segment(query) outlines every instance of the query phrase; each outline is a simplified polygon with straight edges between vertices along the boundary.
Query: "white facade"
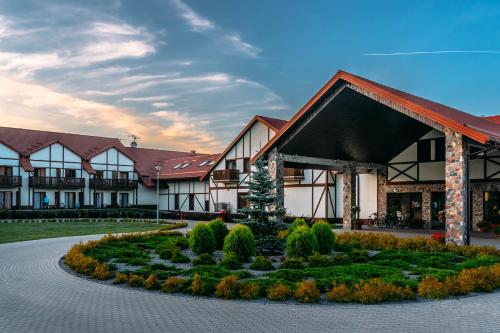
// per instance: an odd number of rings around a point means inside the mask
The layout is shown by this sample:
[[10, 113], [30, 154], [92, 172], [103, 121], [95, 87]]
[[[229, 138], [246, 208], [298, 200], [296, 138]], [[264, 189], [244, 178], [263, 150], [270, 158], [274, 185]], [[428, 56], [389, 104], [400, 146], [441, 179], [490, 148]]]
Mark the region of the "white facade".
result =
[[19, 154], [15, 151], [8, 147], [0, 143], [0, 177], [5, 177], [5, 180], [0, 182], [2, 185], [0, 189], [0, 209], [8, 209], [17, 206], [20, 199], [19, 194], [18, 194], [21, 189], [18, 187], [14, 186], [10, 180], [10, 175], [15, 177], [21, 175], [21, 170], [19, 160]]
[[[257, 119], [239, 137], [227, 150], [211, 172], [209, 176], [210, 196], [210, 211], [217, 211], [223, 208], [236, 213], [245, 203], [243, 198], [248, 192], [247, 183], [250, 179], [253, 166], [249, 167], [250, 161], [261, 148], [275, 135], [276, 131]], [[288, 216], [302, 216], [310, 218], [336, 218], [341, 217], [342, 213], [336, 210], [338, 200], [336, 196], [337, 188], [343, 185], [336, 180], [338, 176], [329, 171], [305, 169], [299, 176], [285, 177], [284, 201]], [[238, 179], [235, 178], [231, 181], [221, 181], [217, 174], [230, 169], [238, 169]]]

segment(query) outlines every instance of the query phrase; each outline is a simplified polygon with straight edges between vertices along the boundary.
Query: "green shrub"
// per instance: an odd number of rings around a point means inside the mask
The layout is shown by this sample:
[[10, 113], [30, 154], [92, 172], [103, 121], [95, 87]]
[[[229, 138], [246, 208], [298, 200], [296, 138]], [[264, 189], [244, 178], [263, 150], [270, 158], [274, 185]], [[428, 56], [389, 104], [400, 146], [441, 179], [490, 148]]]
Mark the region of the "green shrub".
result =
[[190, 260], [187, 256], [183, 254], [179, 251], [176, 251], [172, 256], [170, 260], [173, 263], [189, 263], [190, 261]]
[[182, 278], [174, 276], [171, 276], [165, 280], [162, 286], [162, 291], [168, 293], [173, 293], [181, 291], [185, 282], [186, 281]]
[[291, 291], [289, 287], [286, 285], [282, 283], [278, 282], [274, 286], [270, 286], [267, 290], [267, 298], [271, 300], [280, 301], [284, 301], [291, 295]]
[[189, 240], [186, 238], [184, 237], [176, 239], [173, 243], [174, 245], [181, 249], [187, 249], [189, 246]]
[[179, 248], [175, 245], [172, 243], [168, 243], [167, 245], [161, 248], [160, 249], [158, 253], [160, 258], [162, 259], [166, 259], [170, 260], [174, 254], [174, 253], [179, 252]]
[[305, 268], [305, 263], [301, 260], [297, 258], [290, 258], [285, 260], [281, 263], [280, 268], [287, 269], [300, 269]]
[[266, 271], [273, 270], [274, 268], [271, 261], [267, 258], [262, 256], [258, 256], [254, 259], [256, 260], [250, 265], [250, 269], [261, 271]]
[[322, 254], [329, 254], [334, 246], [335, 244], [335, 237], [330, 224], [323, 220], [324, 221], [319, 221], [314, 224], [312, 228], [316, 236], [318, 242], [319, 248], [319, 252]]
[[286, 244], [286, 249], [288, 257], [297, 258], [304, 258], [310, 256], [314, 251], [318, 251], [319, 247], [318, 242], [314, 233], [310, 228], [304, 226], [300, 226], [288, 236]]
[[144, 278], [141, 276], [135, 274], [131, 274], [128, 281], [129, 286], [134, 287], [142, 287], [144, 283]]
[[334, 257], [327, 255], [322, 255], [317, 252], [314, 252], [314, 254], [308, 257], [309, 267], [327, 267], [336, 265], [336, 261], [335, 261]]
[[213, 256], [205, 253], [200, 255], [192, 261], [192, 265], [194, 266], [205, 265], [215, 265], [216, 263], [216, 262]]
[[352, 259], [346, 254], [344, 253], [339, 253], [333, 257], [333, 262], [334, 260], [335, 265], [347, 265], [352, 263]]
[[305, 226], [308, 227], [308, 224], [304, 218], [295, 218], [294, 220], [287, 229], [289, 235], [299, 227], [301, 226]]
[[222, 250], [224, 244], [224, 240], [228, 233], [229, 232], [227, 227], [221, 219], [216, 219], [209, 222], [208, 225], [211, 228], [216, 240], [216, 249], [218, 250]]
[[240, 289], [239, 291], [241, 298], [246, 299], [255, 299], [260, 297], [261, 290], [260, 285], [254, 282], [248, 282], [240, 285]]
[[232, 229], [226, 237], [224, 241], [224, 245], [223, 249], [225, 254], [232, 253], [236, 254], [240, 262], [246, 262], [250, 260], [252, 256], [254, 256], [256, 251], [255, 240], [253, 234], [249, 228], [241, 224], [238, 224]]
[[229, 254], [225, 254], [223, 259], [219, 264], [224, 267], [232, 270], [241, 268], [241, 263], [239, 260], [238, 256], [234, 253], [227, 253]]
[[212, 230], [209, 226], [205, 224], [199, 223], [192, 229], [189, 240], [189, 245], [193, 252], [199, 255], [205, 253], [212, 254], [215, 249], [216, 241], [215, 243], [215, 238], [214, 234]]
[[358, 263], [367, 262], [369, 257], [368, 254], [369, 253], [365, 250], [357, 249], [353, 249], [350, 253], [349, 255], [352, 261], [356, 263]]

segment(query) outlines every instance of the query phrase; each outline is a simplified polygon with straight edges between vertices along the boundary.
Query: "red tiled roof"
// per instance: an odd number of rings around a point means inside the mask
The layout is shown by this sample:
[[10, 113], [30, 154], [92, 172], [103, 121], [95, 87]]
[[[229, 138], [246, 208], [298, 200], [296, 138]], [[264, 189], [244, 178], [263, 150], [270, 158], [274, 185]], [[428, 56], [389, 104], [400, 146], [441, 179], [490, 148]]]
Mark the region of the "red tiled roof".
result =
[[489, 120], [487, 121], [491, 121], [497, 124], [500, 124], [500, 115], [497, 115], [493, 116], [488, 116], [482, 118]]
[[[190, 179], [195, 178], [199, 179], [214, 165], [206, 163], [210, 161], [214, 162], [219, 156], [221, 154], [213, 154], [211, 155], [207, 155], [189, 156], [180, 158], [172, 159], [165, 161], [161, 166], [160, 179]], [[186, 167], [178, 167], [183, 165], [188, 164]]]
[[491, 140], [496, 141], [500, 141], [500, 127], [492, 121], [460, 111], [456, 109], [410, 94], [340, 70], [296, 113], [292, 118], [259, 152], [253, 159], [254, 161], [271, 148], [314, 104], [326, 94], [333, 85], [341, 80], [353, 84], [369, 91], [374, 94], [387, 99], [393, 103], [402, 106], [434, 121], [450, 128], [468, 137], [481, 143], [485, 143]]
[[277, 132], [287, 124], [287, 121], [279, 119], [268, 117], [262, 116], [258, 116], [264, 123], [268, 123], [266, 124], [269, 128], [270, 127], [276, 132]]
[[85, 171], [89, 174], [94, 174], [96, 173], [95, 169], [94, 169], [89, 161], [85, 160], [82, 162], [82, 166]]
[[262, 123], [268, 127], [272, 129], [277, 133], [287, 124], [287, 121], [274, 118], [267, 117], [256, 115], [250, 121], [242, 130], [238, 135], [226, 148], [223, 153], [219, 155], [214, 164], [208, 169], [206, 171], [202, 178], [203, 179], [207, 177], [212, 170], [220, 161], [232, 148], [245, 133], [252, 127], [254, 123], [258, 121]]
[[112, 147], [123, 152], [124, 147], [119, 139], [86, 135], [34, 130], [16, 128], [0, 127], [0, 142], [6, 145], [17, 152], [22, 156], [27, 156], [54, 143], [59, 143], [67, 148], [85, 160], [89, 160], [92, 157]]
[[20, 159], [20, 164], [23, 169], [28, 172], [33, 172], [34, 170], [34, 169], [27, 157], [23, 156], [21, 156]]

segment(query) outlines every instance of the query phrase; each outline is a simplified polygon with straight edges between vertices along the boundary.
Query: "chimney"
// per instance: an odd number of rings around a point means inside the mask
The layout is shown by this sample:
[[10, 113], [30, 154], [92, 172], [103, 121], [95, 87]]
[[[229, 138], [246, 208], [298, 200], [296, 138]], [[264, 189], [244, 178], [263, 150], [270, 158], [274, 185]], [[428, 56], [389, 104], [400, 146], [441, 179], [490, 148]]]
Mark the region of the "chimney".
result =
[[133, 148], [137, 148], [138, 146], [137, 141], [139, 138], [139, 137], [133, 134], [132, 134], [128, 136], [132, 138], [132, 142], [130, 143], [130, 147]]
[[191, 150], [190, 152], [192, 156], [195, 156], [196, 155], [196, 151], [195, 150]]
[[137, 148], [138, 145], [136, 141], [132, 141], [130, 145], [131, 148]]

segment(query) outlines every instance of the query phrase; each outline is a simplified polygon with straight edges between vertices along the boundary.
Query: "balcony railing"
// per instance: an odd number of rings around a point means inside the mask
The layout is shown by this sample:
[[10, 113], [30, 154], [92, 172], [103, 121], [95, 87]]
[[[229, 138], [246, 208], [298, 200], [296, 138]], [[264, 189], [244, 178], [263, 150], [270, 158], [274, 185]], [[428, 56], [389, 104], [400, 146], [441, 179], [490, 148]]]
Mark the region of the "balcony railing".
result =
[[118, 179], [90, 179], [90, 188], [93, 188], [101, 190], [132, 190], [138, 188], [138, 180]]
[[214, 170], [213, 175], [213, 181], [216, 182], [230, 183], [231, 182], [238, 182], [239, 180], [239, 173], [240, 173], [238, 169], [227, 169], [223, 170]]
[[284, 179], [287, 180], [303, 180], [304, 178], [304, 171], [303, 169], [291, 168], [285, 168], [284, 171]]
[[18, 187], [22, 185], [22, 178], [19, 176], [13, 176], [1, 175], [0, 178], [0, 188], [5, 188]]
[[77, 189], [85, 187], [85, 178], [59, 177], [49, 177], [31, 176], [29, 180], [29, 185], [35, 188], [58, 189]]

